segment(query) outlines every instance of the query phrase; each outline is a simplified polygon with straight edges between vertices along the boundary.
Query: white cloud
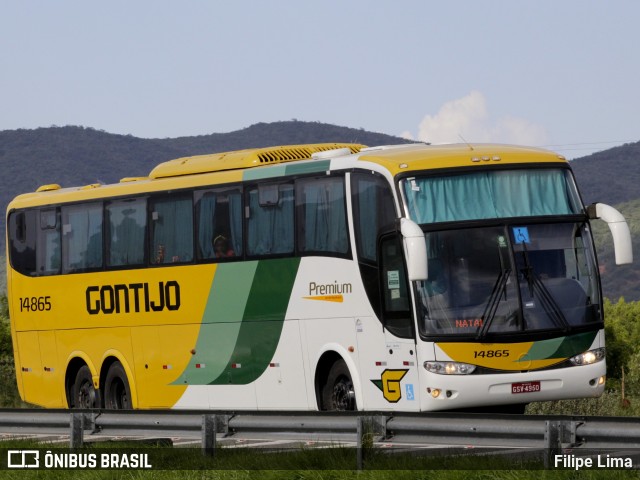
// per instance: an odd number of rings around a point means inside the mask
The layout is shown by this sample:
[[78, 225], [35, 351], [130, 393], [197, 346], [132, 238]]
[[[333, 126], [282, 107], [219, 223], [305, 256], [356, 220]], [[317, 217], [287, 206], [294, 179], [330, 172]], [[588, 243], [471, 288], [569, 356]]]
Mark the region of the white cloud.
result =
[[[508, 115], [494, 120], [489, 114], [485, 97], [481, 92], [473, 91], [466, 96], [445, 103], [435, 115], [426, 115], [418, 127], [417, 140], [434, 144], [462, 142], [461, 137], [471, 143], [493, 142], [498, 143], [509, 143], [535, 146], [547, 143], [547, 134], [544, 127], [532, 123], [525, 119]], [[414, 139], [410, 132], [404, 132], [400, 135], [404, 138]]]
[[410, 131], [405, 131], [397, 135], [401, 138], [403, 138], [409, 140], [415, 140], [414, 136], [413, 135]]

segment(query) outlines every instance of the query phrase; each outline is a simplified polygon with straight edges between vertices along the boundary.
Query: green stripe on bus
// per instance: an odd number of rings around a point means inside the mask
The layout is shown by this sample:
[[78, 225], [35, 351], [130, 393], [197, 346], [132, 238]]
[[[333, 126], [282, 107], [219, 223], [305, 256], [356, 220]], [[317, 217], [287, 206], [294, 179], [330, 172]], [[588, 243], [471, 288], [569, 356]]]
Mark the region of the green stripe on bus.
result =
[[299, 164], [294, 163], [286, 165], [285, 174], [288, 175], [299, 175], [309, 173], [324, 172], [330, 170], [330, 160], [323, 160], [309, 163]]
[[598, 332], [594, 331], [574, 335], [535, 342], [525, 356], [520, 360], [543, 360], [555, 358], [567, 358], [583, 352], [591, 346]]
[[278, 165], [265, 168], [256, 168], [248, 169], [243, 172], [243, 181], [249, 181], [272, 178], [281, 178], [285, 173], [285, 165]]
[[[174, 384], [207, 384], [220, 375], [227, 366], [233, 352], [240, 330], [241, 324], [255, 274], [259, 261], [227, 263], [218, 265], [208, 299], [195, 349], [197, 353], [191, 360], [184, 373]], [[205, 368], [196, 368], [196, 364], [205, 365]]]
[[260, 261], [254, 277], [239, 334], [233, 353], [225, 370], [209, 384], [247, 384], [256, 380], [266, 369], [272, 359], [279, 342], [286, 313], [300, 262], [300, 258], [289, 258]]
[[243, 174], [243, 181], [249, 181], [273, 178], [281, 178], [288, 175], [298, 175], [311, 173], [324, 172], [330, 170], [330, 160], [321, 160], [323, 161], [318, 161], [300, 164], [294, 162], [286, 164], [277, 165], [266, 168], [255, 168], [246, 170]]
[[564, 337], [563, 341], [559, 346], [556, 352], [554, 352], [552, 358], [569, 358], [573, 356], [587, 351], [592, 345], [598, 332], [596, 331], [593, 331]]

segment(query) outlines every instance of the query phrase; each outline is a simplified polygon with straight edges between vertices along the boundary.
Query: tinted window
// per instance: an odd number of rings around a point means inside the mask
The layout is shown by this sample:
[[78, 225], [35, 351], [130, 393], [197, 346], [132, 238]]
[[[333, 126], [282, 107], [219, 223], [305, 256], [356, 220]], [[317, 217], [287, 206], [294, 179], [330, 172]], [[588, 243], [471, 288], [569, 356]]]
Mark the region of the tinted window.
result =
[[294, 249], [294, 201], [293, 186], [289, 184], [269, 184], [256, 187], [249, 190], [249, 208], [247, 249], [249, 255], [267, 255], [292, 253]]
[[9, 237], [10, 249], [9, 247], [11, 265], [19, 272], [26, 275], [30, 275], [36, 272], [36, 239], [37, 211], [33, 210], [31, 211], [13, 212], [9, 218]]
[[150, 263], [159, 264], [189, 262], [193, 260], [193, 217], [192, 198], [187, 196], [158, 199], [151, 201], [151, 242], [153, 255]]
[[102, 267], [103, 244], [102, 235], [102, 224], [103, 212], [101, 203], [92, 203], [88, 204], [68, 206], [61, 209], [62, 214], [63, 272], [65, 273], [89, 269], [94, 269]]
[[109, 224], [109, 235], [108, 266], [115, 266], [138, 265], [144, 263], [144, 256], [146, 217], [146, 199], [129, 199], [110, 202], [107, 207], [107, 216]]
[[304, 252], [329, 252], [346, 254], [349, 248], [344, 189], [344, 178], [340, 177], [332, 178], [310, 179], [300, 180], [296, 183], [297, 187], [296, 198], [301, 217], [298, 224], [299, 232], [299, 251]]
[[39, 215], [39, 223], [37, 247], [37, 272], [41, 275], [47, 275], [60, 273], [61, 265], [61, 241], [60, 236], [61, 228], [60, 215], [58, 210], [54, 208], [40, 210]]
[[243, 214], [241, 189], [214, 189], [196, 193], [197, 205], [197, 235], [198, 255], [199, 259], [221, 259], [238, 257], [242, 255], [242, 244], [243, 240], [242, 229]]
[[361, 260], [375, 262], [377, 258], [377, 253], [376, 249], [378, 236], [383, 229], [392, 227], [396, 216], [392, 192], [387, 181], [381, 177], [368, 174], [353, 174], [353, 198], [356, 232], [356, 241], [359, 255]]

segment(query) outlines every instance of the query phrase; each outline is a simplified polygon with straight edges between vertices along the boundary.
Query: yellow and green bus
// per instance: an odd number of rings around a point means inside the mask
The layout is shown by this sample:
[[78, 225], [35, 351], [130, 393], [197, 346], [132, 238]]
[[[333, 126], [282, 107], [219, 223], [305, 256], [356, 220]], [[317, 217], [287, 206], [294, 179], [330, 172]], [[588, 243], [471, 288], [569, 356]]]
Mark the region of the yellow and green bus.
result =
[[599, 217], [610, 225], [618, 263], [632, 262], [629, 231], [623, 216], [604, 204], [583, 205], [568, 162], [560, 155], [541, 149], [499, 145], [400, 145], [368, 148], [357, 144], [313, 144], [262, 148], [182, 158], [159, 164], [147, 177], [122, 179], [118, 184], [62, 188], [54, 183], [15, 198], [7, 208], [8, 292], [18, 388], [24, 401], [46, 407], [126, 409], [382, 410], [417, 411], [494, 407], [516, 412], [529, 402], [601, 395], [606, 373], [602, 294], [589, 221]]

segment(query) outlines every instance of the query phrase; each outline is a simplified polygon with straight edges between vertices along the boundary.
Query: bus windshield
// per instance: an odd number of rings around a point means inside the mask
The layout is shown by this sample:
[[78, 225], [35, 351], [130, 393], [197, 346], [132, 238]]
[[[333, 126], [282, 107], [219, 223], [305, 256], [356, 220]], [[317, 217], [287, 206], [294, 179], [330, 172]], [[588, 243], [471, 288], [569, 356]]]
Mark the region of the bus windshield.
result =
[[517, 333], [544, 330], [567, 330], [601, 322], [601, 305], [591, 238], [586, 223], [540, 223], [467, 228], [426, 233], [428, 256], [429, 279], [418, 283], [419, 328], [423, 336], [461, 335], [481, 338], [491, 334]]
[[486, 170], [479, 172], [469, 172], [461, 174], [411, 177], [404, 179], [401, 184], [410, 218], [418, 224], [486, 219], [577, 214], [582, 213], [582, 206], [574, 183], [568, 170], [555, 168], [549, 169]]

